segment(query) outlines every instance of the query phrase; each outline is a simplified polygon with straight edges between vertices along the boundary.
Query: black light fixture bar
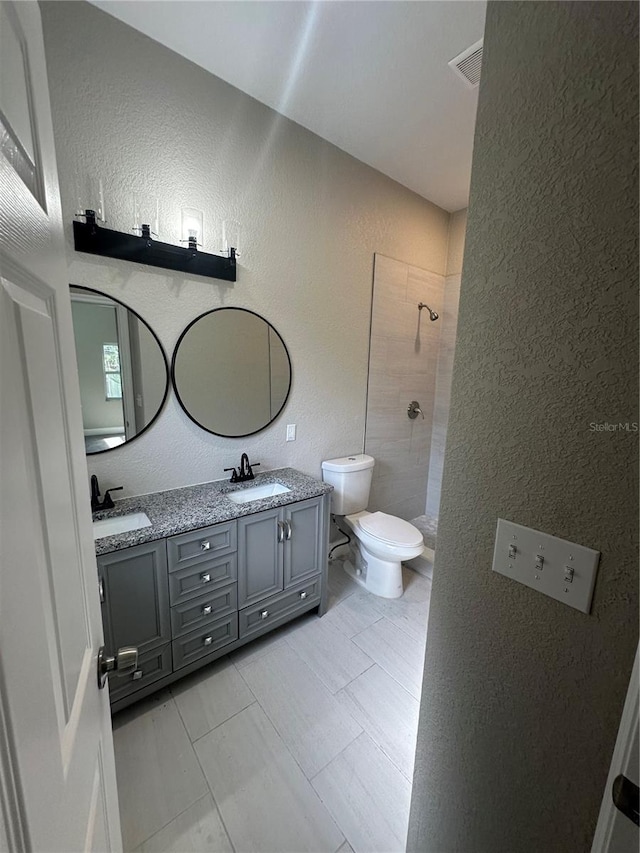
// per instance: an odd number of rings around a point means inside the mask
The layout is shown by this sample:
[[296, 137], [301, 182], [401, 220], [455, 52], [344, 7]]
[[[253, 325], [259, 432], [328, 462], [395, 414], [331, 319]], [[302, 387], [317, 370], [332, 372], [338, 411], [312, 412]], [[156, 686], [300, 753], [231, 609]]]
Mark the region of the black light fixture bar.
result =
[[151, 239], [148, 235], [139, 236], [116, 231], [98, 226], [91, 211], [86, 211], [86, 222], [73, 221], [74, 246], [77, 251], [134, 262], [181, 272], [236, 282], [236, 261], [235, 250], [231, 249], [230, 257], [209, 254], [190, 247], [177, 246]]

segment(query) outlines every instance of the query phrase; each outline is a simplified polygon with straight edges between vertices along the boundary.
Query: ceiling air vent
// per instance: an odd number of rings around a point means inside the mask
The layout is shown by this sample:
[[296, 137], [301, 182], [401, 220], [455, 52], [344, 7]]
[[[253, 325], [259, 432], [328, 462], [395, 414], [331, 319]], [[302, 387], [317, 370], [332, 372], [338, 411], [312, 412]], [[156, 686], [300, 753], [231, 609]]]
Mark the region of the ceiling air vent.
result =
[[483, 46], [483, 40], [481, 39], [449, 62], [448, 64], [470, 87], [477, 87], [480, 80]]

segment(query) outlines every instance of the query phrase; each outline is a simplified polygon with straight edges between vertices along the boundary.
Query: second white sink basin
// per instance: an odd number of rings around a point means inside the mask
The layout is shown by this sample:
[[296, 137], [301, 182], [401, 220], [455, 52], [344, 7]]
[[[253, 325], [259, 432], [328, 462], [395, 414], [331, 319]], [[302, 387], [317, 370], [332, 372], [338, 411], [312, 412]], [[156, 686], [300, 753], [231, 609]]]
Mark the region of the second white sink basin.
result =
[[228, 493], [225, 496], [234, 503], [241, 504], [290, 492], [291, 489], [278, 482], [273, 483], [268, 483], [251, 487]]
[[147, 515], [143, 511], [117, 517], [100, 520], [93, 522], [93, 528], [94, 540], [108, 536], [115, 535], [150, 526], [152, 525]]

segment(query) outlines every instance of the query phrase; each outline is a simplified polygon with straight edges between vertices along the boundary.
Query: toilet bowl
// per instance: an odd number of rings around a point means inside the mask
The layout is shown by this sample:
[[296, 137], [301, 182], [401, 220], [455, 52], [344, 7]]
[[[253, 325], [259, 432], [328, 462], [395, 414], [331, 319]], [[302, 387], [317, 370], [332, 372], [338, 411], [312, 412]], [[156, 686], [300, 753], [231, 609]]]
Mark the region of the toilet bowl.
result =
[[421, 532], [408, 522], [383, 512], [367, 512], [366, 507], [368, 502], [374, 459], [365, 453], [329, 460], [322, 463], [322, 478], [334, 486], [332, 494], [332, 510], [339, 520], [353, 532], [355, 538], [352, 544], [353, 560], [344, 560], [344, 570], [357, 582], [376, 595], [387, 598], [397, 598], [403, 595], [402, 561], [415, 558], [423, 552], [424, 544]]
[[346, 567], [347, 571], [359, 583], [376, 595], [387, 598], [397, 598], [403, 595], [402, 561], [412, 559], [420, 555], [424, 547], [422, 535], [411, 523], [379, 511], [374, 513], [363, 511], [345, 517], [345, 521], [353, 531], [359, 543], [360, 557], [355, 566], [355, 575]]

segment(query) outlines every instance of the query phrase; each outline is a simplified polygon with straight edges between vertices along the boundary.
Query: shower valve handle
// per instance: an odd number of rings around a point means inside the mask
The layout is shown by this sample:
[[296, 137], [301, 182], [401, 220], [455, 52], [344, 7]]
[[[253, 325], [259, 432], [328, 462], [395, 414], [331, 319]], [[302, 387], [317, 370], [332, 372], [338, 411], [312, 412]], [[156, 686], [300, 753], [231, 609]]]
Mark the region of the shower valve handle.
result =
[[409, 419], [415, 419], [419, 413], [423, 419], [425, 418], [424, 414], [420, 406], [419, 402], [414, 400], [409, 404], [407, 408], [407, 412]]

